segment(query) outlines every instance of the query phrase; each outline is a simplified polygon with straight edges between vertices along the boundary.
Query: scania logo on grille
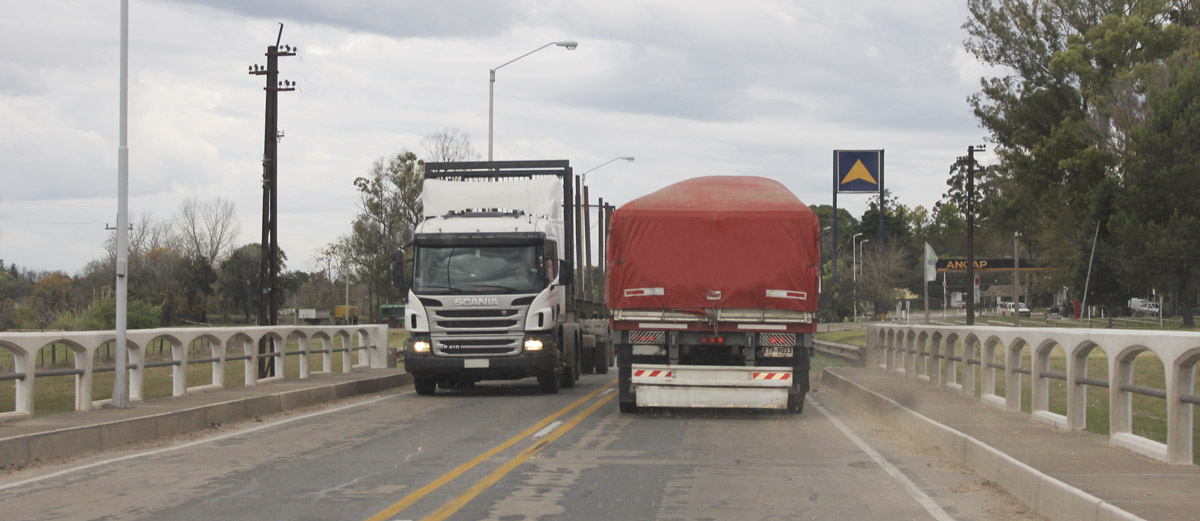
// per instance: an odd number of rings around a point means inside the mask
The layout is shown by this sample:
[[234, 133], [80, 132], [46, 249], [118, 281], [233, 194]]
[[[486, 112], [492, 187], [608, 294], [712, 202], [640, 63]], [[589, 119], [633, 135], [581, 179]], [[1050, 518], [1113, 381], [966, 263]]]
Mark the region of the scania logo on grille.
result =
[[481, 298], [454, 298], [454, 304], [458, 306], [499, 306], [499, 299], [495, 297], [483, 297]]

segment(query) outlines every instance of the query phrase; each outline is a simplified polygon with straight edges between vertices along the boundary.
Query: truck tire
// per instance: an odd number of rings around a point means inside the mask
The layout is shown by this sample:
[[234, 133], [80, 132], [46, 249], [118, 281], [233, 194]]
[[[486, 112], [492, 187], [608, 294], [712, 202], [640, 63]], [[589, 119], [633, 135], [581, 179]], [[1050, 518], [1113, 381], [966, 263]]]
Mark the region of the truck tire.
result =
[[631, 384], [632, 378], [632, 349], [631, 345], [621, 344], [616, 346], [617, 355], [618, 385], [618, 403], [620, 412], [625, 413], [632, 413], [637, 412], [638, 408], [636, 404], [636, 396]]
[[437, 382], [435, 378], [426, 376], [415, 376], [415, 374], [413, 379], [415, 391], [418, 395], [432, 395], [436, 393]]
[[578, 331], [566, 337], [567, 341], [565, 346], [566, 356], [566, 366], [562, 372], [561, 388], [574, 388], [576, 381], [580, 378], [581, 370], [580, 357], [581, 359], [581, 340]]
[[801, 414], [803, 411], [805, 399], [805, 394], [795, 393], [789, 393], [788, 397], [787, 410], [792, 413], [797, 414]]
[[553, 372], [548, 373], [537, 377], [540, 389], [544, 394], [553, 394], [558, 393], [560, 388], [559, 381], [559, 375]]
[[596, 374], [605, 374], [609, 373], [610, 357], [609, 353], [611, 349], [610, 344], [604, 343], [606, 344], [597, 344], [593, 353], [594, 370]]
[[588, 349], [586, 348], [582, 350], [581, 363], [581, 372], [584, 374], [593, 374], [595, 367], [598, 363], [596, 362], [599, 349], [599, 344], [594, 348]]

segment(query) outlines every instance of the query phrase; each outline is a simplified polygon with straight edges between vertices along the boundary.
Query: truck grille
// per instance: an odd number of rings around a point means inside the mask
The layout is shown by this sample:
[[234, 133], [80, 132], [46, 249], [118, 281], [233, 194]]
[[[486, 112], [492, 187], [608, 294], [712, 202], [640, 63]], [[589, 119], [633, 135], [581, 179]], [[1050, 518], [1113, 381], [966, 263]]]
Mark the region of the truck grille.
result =
[[463, 357], [490, 355], [515, 355], [521, 353], [524, 336], [524, 327], [525, 314], [524, 309], [517, 307], [507, 307], [501, 299], [501, 308], [431, 308], [431, 331], [434, 353], [442, 356]]

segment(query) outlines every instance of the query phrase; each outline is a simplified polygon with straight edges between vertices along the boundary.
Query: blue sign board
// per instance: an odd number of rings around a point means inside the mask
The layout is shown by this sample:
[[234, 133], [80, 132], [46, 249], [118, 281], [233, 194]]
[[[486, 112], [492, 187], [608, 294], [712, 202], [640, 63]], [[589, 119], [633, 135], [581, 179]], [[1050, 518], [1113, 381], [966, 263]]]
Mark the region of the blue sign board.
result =
[[835, 156], [835, 185], [837, 193], [879, 193], [882, 182], [882, 150], [837, 150]]

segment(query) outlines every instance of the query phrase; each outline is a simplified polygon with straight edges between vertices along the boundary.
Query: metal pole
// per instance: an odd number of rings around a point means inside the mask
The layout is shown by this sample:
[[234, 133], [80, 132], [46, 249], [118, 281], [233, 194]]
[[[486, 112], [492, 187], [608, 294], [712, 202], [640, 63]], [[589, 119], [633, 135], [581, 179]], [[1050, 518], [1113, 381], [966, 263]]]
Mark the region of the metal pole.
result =
[[494, 99], [495, 69], [490, 69], [489, 92], [489, 103], [488, 114], [489, 118], [488, 127], [488, 160], [489, 162], [493, 161], [493, 137], [494, 115]]
[[[1088, 289], [1092, 267], [1092, 263], [1094, 259], [1094, 255], [1098, 238], [1098, 232], [1100, 225], [1100, 221], [1098, 220], [1094, 235], [1093, 244], [1089, 260], [1088, 271], [1085, 280], [1085, 285], [1082, 304], [1083, 309], [1081, 311], [1081, 321], [1082, 319], [1082, 311], [1087, 311], [1087, 305], [1086, 307]], [[1091, 316], [1090, 311], [1087, 312], [1089, 324], [1090, 326]]]
[[[831, 282], [836, 289], [837, 275], [838, 231], [837, 221], [838, 209], [837, 201], [838, 183], [838, 150], [833, 150], [833, 168], [832, 213], [831, 224], [832, 228], [831, 247]], [[855, 319], [857, 319], [857, 311], [855, 308]], [[852, 264], [852, 274], [855, 268]], [[852, 242], [852, 251], [855, 245]]]
[[584, 232], [583, 237], [584, 247], [585, 279], [583, 287], [585, 291], [585, 300], [590, 303], [595, 303], [594, 292], [594, 282], [591, 275], [592, 271], [591, 248], [590, 212], [589, 193], [588, 188], [585, 183], [582, 187], [583, 209], [583, 228]]
[[582, 219], [580, 214], [582, 209], [581, 198], [582, 194], [581, 181], [579, 176], [573, 176], [575, 185], [573, 214], [574, 216], [574, 232], [575, 242], [574, 242], [576, 265], [575, 270], [576, 274], [574, 283], [578, 289], [575, 295], [577, 303], [585, 300], [586, 295], [584, 292], [583, 281], [586, 276], [583, 268], [585, 264], [583, 257]]
[[[857, 251], [857, 238], [863, 233], [859, 232], [852, 236], [852, 266], [853, 300], [853, 318], [857, 323], [857, 272], [858, 268]], [[835, 224], [832, 234], [834, 243], [832, 247], [835, 253], [832, 261], [836, 268], [836, 225]], [[836, 278], [836, 269], [835, 267], [834, 276]]]
[[975, 298], [974, 241], [974, 153], [976, 149], [974, 146], [968, 146], [967, 207], [967, 272], [968, 284], [966, 310], [966, 325], [974, 325], [975, 311], [974, 302]]
[[111, 397], [111, 406], [115, 408], [126, 408], [130, 407], [127, 375], [128, 361], [127, 357], [128, 237], [128, 145], [127, 141], [128, 85], [128, 0], [122, 0], [120, 8], [120, 69], [118, 174], [118, 210], [116, 235], [117, 239], [116, 280], [116, 310], [115, 325], [116, 331], [115, 348], [116, 352], [114, 385]]
[[924, 303], [924, 323], [927, 324], [930, 322], [929, 315], [929, 304], [928, 279], [927, 274], [929, 258], [929, 247], [927, 243], [923, 246], [923, 262], [921, 268], [921, 275], [923, 283]]
[[1013, 239], [1013, 256], [1014, 266], [1013, 271], [1012, 294], [1014, 306], [1013, 310], [1014, 326], [1020, 327], [1019, 314], [1019, 298], [1018, 294], [1019, 278], [1019, 267], [1018, 244], [1019, 232], [1014, 232]]

